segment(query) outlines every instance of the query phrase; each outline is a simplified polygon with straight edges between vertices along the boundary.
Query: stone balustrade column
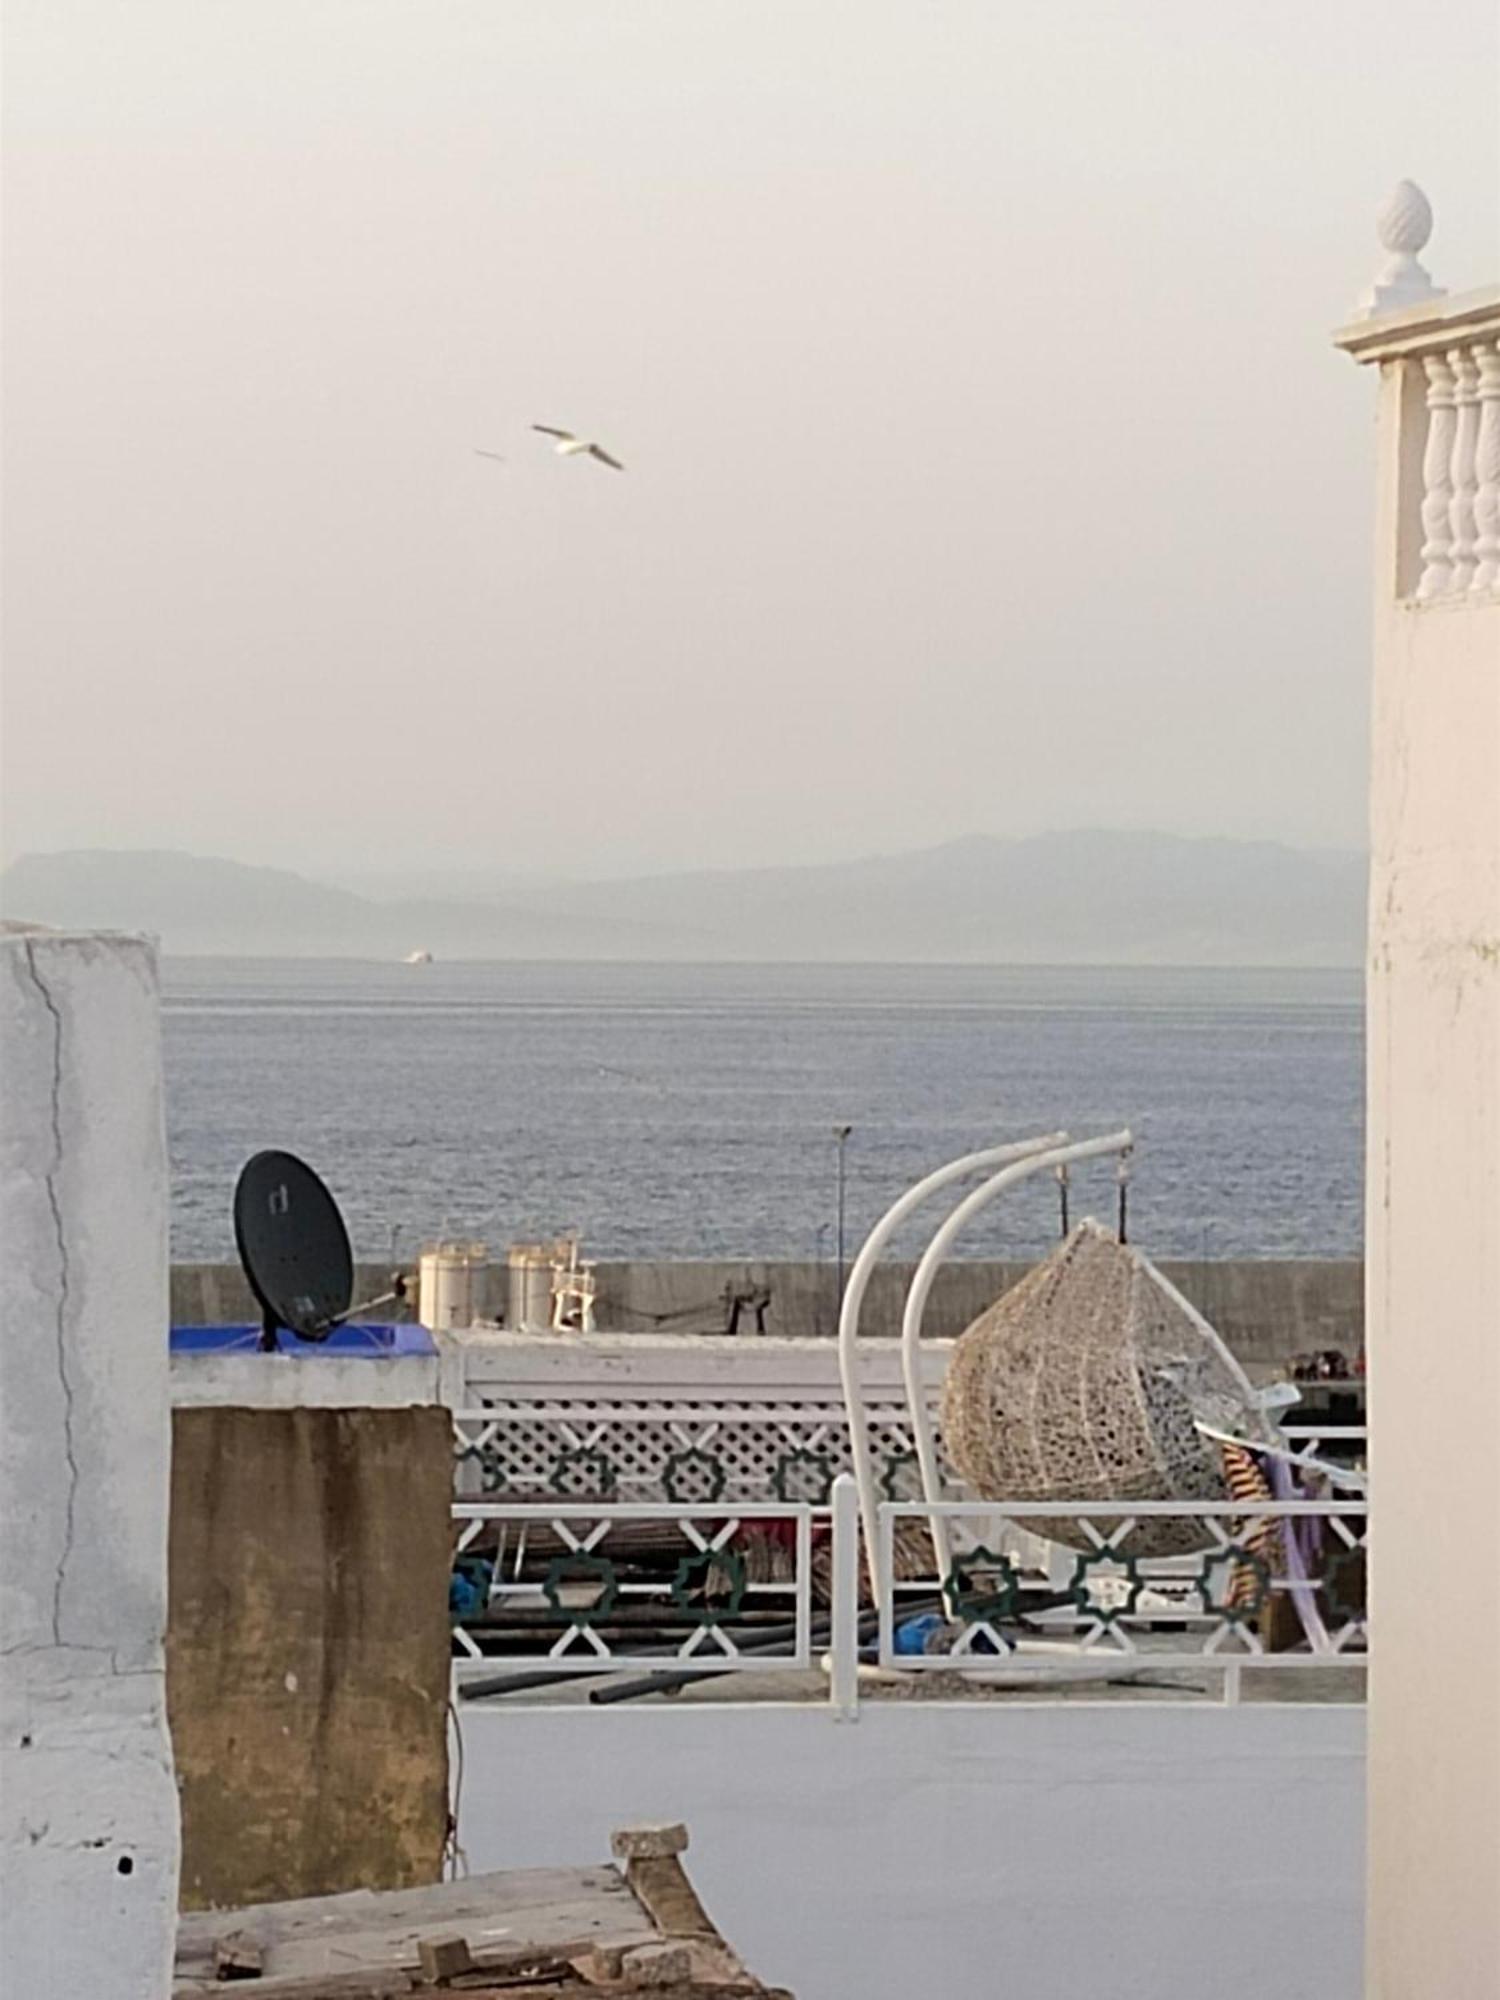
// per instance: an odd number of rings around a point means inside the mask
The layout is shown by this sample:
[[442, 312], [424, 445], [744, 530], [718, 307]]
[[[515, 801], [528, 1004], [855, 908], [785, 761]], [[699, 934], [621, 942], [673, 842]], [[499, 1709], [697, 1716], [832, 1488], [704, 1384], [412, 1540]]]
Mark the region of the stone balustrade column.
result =
[[1452, 470], [1457, 422], [1454, 370], [1445, 355], [1433, 354], [1422, 357], [1427, 380], [1428, 434], [1422, 469], [1424, 495], [1420, 513], [1425, 537], [1420, 556], [1422, 568], [1416, 594], [1421, 601], [1444, 595], [1452, 588], [1452, 519], [1453, 493]]
[[1476, 567], [1475, 536], [1475, 503], [1477, 488], [1475, 460], [1479, 420], [1478, 367], [1474, 354], [1465, 347], [1454, 347], [1446, 356], [1453, 374], [1455, 410], [1454, 433], [1449, 479], [1452, 490], [1450, 509], [1450, 589], [1457, 594], [1469, 590]]
[[1478, 383], [1478, 418], [1474, 459], [1476, 486], [1474, 502], [1475, 534], [1475, 567], [1470, 586], [1473, 593], [1488, 592], [1500, 588], [1500, 342], [1490, 341], [1474, 349]]

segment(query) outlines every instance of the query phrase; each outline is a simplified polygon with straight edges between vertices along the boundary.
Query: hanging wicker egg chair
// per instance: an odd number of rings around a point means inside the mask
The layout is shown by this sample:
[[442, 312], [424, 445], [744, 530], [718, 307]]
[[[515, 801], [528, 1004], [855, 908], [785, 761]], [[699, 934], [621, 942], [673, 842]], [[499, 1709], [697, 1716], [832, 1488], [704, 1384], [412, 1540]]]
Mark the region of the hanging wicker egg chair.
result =
[[[997, 1501], [1216, 1501], [1227, 1497], [1221, 1452], [1194, 1427], [1201, 1420], [1245, 1438], [1264, 1435], [1264, 1417], [1241, 1371], [1213, 1330], [1137, 1250], [1124, 1246], [1094, 1221], [1084, 1221], [1050, 1256], [974, 1321], [956, 1343], [947, 1373], [942, 1412], [943, 1438], [951, 1461], [977, 1497]], [[1199, 1523], [1166, 1519], [1139, 1521], [1124, 1546], [1140, 1557], [1193, 1552], [1210, 1541]], [[1086, 1551], [1092, 1544], [1078, 1521], [1061, 1517], [1024, 1523], [1044, 1538]]]

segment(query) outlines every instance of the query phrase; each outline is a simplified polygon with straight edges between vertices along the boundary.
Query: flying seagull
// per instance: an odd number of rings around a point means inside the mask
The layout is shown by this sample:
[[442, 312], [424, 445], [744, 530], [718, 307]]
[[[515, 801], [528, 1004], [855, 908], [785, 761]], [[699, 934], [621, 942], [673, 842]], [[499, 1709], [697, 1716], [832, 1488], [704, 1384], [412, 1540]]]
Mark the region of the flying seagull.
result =
[[508, 462], [503, 455], [482, 448], [474, 448], [476, 454], [501, 463]]
[[582, 440], [568, 430], [534, 423], [533, 430], [558, 440], [553, 448], [559, 456], [589, 455], [614, 469], [625, 470], [623, 464], [607, 452], [596, 442]]

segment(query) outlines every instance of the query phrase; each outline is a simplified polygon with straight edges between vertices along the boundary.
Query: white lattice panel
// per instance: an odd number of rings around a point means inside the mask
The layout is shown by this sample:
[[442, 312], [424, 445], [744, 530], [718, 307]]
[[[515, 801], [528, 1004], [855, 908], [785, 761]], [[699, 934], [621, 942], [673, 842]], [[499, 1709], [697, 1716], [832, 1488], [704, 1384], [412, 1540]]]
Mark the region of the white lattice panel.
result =
[[[670, 1503], [783, 1501], [824, 1506], [832, 1480], [850, 1467], [848, 1432], [841, 1402], [718, 1404], [707, 1400], [645, 1405], [591, 1400], [568, 1402], [499, 1398], [455, 1414], [459, 1493], [524, 1498], [561, 1495]], [[910, 1498], [919, 1492], [913, 1444], [904, 1408], [888, 1404], [869, 1411], [869, 1440], [886, 1498]]]

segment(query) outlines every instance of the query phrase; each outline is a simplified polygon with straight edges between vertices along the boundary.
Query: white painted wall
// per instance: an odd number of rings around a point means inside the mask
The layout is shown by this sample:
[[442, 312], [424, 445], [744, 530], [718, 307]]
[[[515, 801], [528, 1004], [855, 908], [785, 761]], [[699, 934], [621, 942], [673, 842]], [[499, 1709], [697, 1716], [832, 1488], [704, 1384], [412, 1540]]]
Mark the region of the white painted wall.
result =
[[0, 1144], [0, 1644], [5, 1654], [0, 1716], [0, 1990], [18, 1996], [107, 1995], [114, 2000], [156, 2000], [169, 1989], [178, 1881], [178, 1813], [165, 1711], [163, 1641], [166, 1613], [169, 1416], [165, 1333], [168, 1307], [167, 1191], [154, 949], [141, 939], [11, 932], [0, 938], [0, 1024], [4, 1097]]
[[[1425, 485], [1449, 475], [1448, 453], [1430, 454], [1423, 353], [1442, 357], [1500, 339], [1500, 290], [1448, 300], [1341, 337], [1341, 344], [1380, 366], [1368, 992], [1367, 1319], [1369, 1418], [1380, 1477], [1371, 1551], [1369, 1992], [1373, 2000], [1493, 2000], [1500, 1987], [1500, 1620], [1496, 1550], [1500, 1519], [1500, 1127], [1500, 592], [1416, 604]], [[1491, 396], [1480, 468], [1489, 467], [1490, 519], [1500, 503], [1500, 406]], [[1434, 1607], [1439, 1607], [1450, 1643], [1434, 1645]], [[1454, 1425], [1455, 1394], [1464, 1414], [1462, 1444]]]
[[[445, 1370], [445, 1356], [412, 1355], [361, 1357], [324, 1353], [310, 1355], [208, 1352], [173, 1355], [170, 1364], [170, 1395], [175, 1407], [296, 1408], [395, 1408], [440, 1403], [449, 1404], [463, 1396], [461, 1368]], [[447, 1376], [456, 1372], [456, 1386], [450, 1387]]]
[[[1137, 1703], [1024, 1705], [867, 1702], [857, 1723], [838, 1723], [821, 1706], [715, 1704], [597, 1709], [516, 1705], [464, 1709], [460, 1836], [472, 1869], [551, 1865], [603, 1847], [611, 1828], [647, 1819], [683, 1819], [691, 1829], [690, 1874], [717, 1922], [762, 1979], [785, 1982], [803, 2000], [917, 2000], [937, 1992], [1036, 2000], [1355, 2000], [1360, 1990], [1363, 1850], [1363, 1710], [1270, 1704], [1230, 1709]], [[1412, 1987], [1407, 2000], [1438, 2000], [1440, 1988]]]

